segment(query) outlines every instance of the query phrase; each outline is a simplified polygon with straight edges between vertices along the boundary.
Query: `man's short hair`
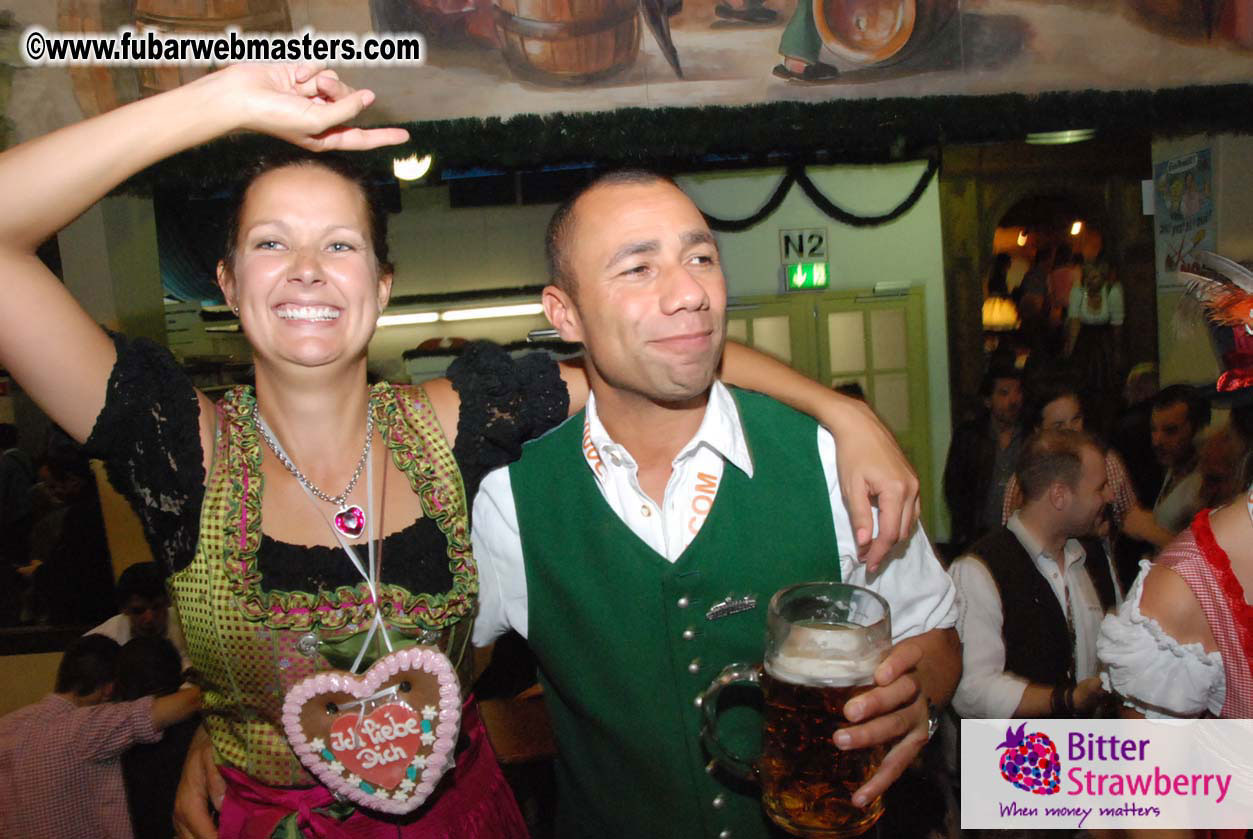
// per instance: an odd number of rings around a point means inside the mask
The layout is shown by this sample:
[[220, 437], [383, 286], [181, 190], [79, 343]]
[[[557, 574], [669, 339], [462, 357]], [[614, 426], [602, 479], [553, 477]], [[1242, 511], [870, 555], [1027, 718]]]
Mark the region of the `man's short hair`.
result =
[[1153, 398], [1151, 405], [1153, 411], [1162, 410], [1181, 403], [1187, 405], [1187, 415], [1194, 433], [1199, 432], [1210, 423], [1211, 416], [1211, 407], [1209, 401], [1205, 399], [1198, 389], [1190, 385], [1184, 384], [1174, 384], [1161, 389]]
[[121, 648], [112, 638], [97, 634], [90, 634], [76, 639], [67, 647], [58, 669], [55, 686], [55, 693], [71, 693], [77, 696], [86, 696], [114, 681], [118, 658]]
[[1023, 371], [1011, 363], [996, 363], [989, 367], [982, 378], [979, 390], [979, 396], [986, 398], [991, 396], [999, 379], [1013, 379], [1022, 384], [1024, 377]]
[[182, 658], [174, 646], [166, 637], [134, 637], [121, 648], [116, 665], [117, 675], [114, 694], [115, 698], [124, 701], [134, 700], [149, 695], [163, 696], [178, 690], [182, 680]]
[[164, 577], [157, 562], [144, 562], [131, 565], [122, 572], [115, 587], [119, 608], [124, 608], [130, 599], [137, 596], [147, 600], [164, 599], [168, 597], [164, 582]]
[[575, 224], [574, 206], [581, 197], [595, 188], [625, 185], [645, 185], [661, 182], [677, 186], [671, 178], [652, 171], [640, 169], [622, 169], [607, 172], [596, 176], [567, 199], [556, 209], [548, 224], [545, 240], [546, 255], [550, 281], [573, 299], [577, 296], [577, 282], [569, 265], [568, 254], [570, 235]]
[[1025, 501], [1032, 501], [1042, 496], [1052, 484], [1059, 481], [1073, 489], [1077, 487], [1082, 469], [1082, 453], [1085, 448], [1092, 447], [1099, 453], [1104, 454], [1104, 447], [1092, 436], [1086, 432], [1052, 429], [1046, 429], [1032, 435], [1024, 444], [1020, 454], [1016, 473]]

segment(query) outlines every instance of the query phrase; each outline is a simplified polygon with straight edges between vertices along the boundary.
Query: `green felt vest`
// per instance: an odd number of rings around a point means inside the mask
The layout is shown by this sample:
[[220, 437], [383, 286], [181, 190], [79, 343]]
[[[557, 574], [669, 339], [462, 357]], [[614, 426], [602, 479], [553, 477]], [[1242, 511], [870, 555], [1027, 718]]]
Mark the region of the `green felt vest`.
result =
[[[841, 578], [827, 486], [817, 454], [815, 422], [763, 396], [735, 391], [755, 470], [752, 479], [728, 463], [707, 517], [696, 538], [673, 564], [639, 540], [604, 501], [581, 449], [585, 415], [579, 413], [550, 434], [527, 445], [510, 473], [522, 539], [529, 601], [529, 633], [559, 749], [557, 836], [562, 837], [635, 837], [689, 839], [720, 836], [727, 829], [734, 838], [775, 836], [762, 813], [756, 788], [706, 768], [710, 759], [700, 741], [701, 711], [693, 701], [727, 663], [761, 661], [768, 601], [773, 592], [792, 583]], [[725, 691], [720, 728], [727, 742], [755, 755], [762, 725], [758, 709]], [[756, 596], [756, 608], [711, 620], [706, 612], [726, 597]]]

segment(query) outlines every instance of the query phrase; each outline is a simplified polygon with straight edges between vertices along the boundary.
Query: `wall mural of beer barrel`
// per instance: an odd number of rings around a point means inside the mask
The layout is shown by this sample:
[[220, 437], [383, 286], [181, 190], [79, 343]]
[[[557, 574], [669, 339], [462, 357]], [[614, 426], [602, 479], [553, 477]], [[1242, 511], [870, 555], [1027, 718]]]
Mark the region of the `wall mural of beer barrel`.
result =
[[[423, 65], [343, 67], [340, 72], [354, 85], [373, 87], [387, 107], [371, 113], [400, 122], [651, 108], [961, 95], [1028, 94], [1075, 90], [1132, 91], [1248, 83], [1253, 77], [1253, 0], [771, 0], [298, 0], [7, 0], [17, 32], [31, 23], [67, 32], [111, 31], [122, 25], [165, 32], [218, 31], [233, 25], [246, 32], [288, 32], [421, 34], [426, 48]], [[18, 71], [6, 117], [28, 135], [50, 130], [64, 121], [65, 108], [39, 108], [40, 95], [21, 96], [18, 87], [39, 74], [59, 74], [60, 96], [74, 96], [83, 114], [94, 114], [196, 77], [203, 67], [80, 67]]]
[[619, 72], [634, 63], [640, 47], [639, 0], [495, 0], [494, 8], [496, 25], [504, 58], [511, 70], [523, 78], [547, 84], [584, 84]]
[[[85, 116], [99, 114], [139, 98], [138, 72], [135, 67], [74, 67], [67, 69], [75, 96]], [[115, 31], [118, 27], [133, 25], [133, 0], [59, 0], [57, 7], [57, 23], [59, 31], [70, 33], [82, 33]]]
[[[134, 24], [140, 32], [151, 30], [160, 33], [221, 32], [229, 26], [238, 28], [242, 32], [290, 32], [292, 27], [287, 0], [134, 0]], [[140, 96], [146, 96], [171, 89], [206, 74], [210, 68], [202, 67], [157, 66], [139, 68]]]
[[[57, 0], [57, 27], [62, 32], [78, 34], [115, 31], [121, 27], [132, 27], [141, 33], [151, 30], [159, 33], [220, 32], [230, 25], [246, 32], [289, 32], [292, 28], [287, 0]], [[208, 72], [212, 68], [189, 66], [148, 66], [142, 67], [96, 66], [68, 68], [75, 95], [85, 116], [95, 115], [143, 97], [176, 87]]]
[[813, 4], [813, 13], [824, 47], [840, 59], [855, 67], [866, 67], [896, 63], [927, 47], [932, 36], [949, 22], [957, 11], [958, 0], [810, 0]]

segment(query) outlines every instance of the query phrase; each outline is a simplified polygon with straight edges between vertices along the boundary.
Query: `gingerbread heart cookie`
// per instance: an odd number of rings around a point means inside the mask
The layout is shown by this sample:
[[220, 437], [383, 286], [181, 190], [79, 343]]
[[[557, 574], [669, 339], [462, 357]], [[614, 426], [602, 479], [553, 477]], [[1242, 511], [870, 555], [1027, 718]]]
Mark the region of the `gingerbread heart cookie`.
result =
[[450, 767], [459, 729], [461, 702], [459, 682], [450, 660], [434, 647], [414, 647], [389, 654], [375, 662], [361, 677], [339, 671], [318, 673], [292, 686], [285, 698], [281, 719], [290, 745], [301, 761], [328, 789], [363, 807], [390, 813], [407, 813], [423, 805], [445, 772]]

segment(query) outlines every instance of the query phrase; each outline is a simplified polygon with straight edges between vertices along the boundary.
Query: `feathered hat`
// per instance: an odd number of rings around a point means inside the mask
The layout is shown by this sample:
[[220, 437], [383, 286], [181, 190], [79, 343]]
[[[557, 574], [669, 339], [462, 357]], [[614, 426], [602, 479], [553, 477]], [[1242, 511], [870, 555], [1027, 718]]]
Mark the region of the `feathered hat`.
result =
[[1180, 265], [1179, 276], [1187, 285], [1181, 313], [1199, 313], [1206, 323], [1222, 372], [1212, 388], [1211, 398], [1241, 403], [1253, 401], [1253, 271], [1228, 258], [1207, 251], [1197, 251], [1190, 255], [1187, 262]]

